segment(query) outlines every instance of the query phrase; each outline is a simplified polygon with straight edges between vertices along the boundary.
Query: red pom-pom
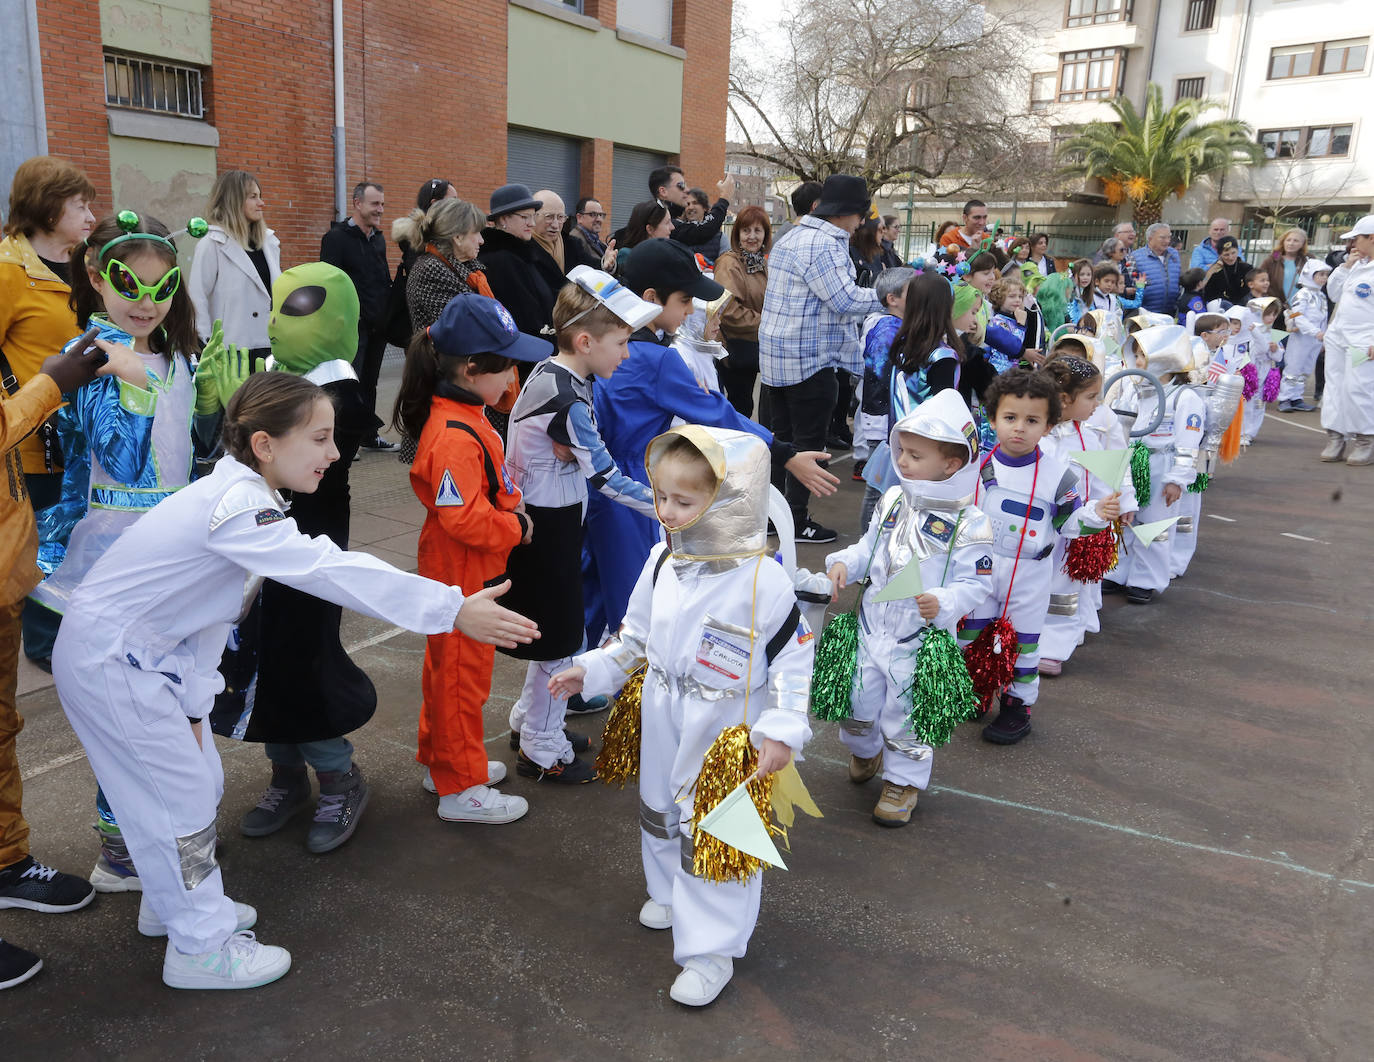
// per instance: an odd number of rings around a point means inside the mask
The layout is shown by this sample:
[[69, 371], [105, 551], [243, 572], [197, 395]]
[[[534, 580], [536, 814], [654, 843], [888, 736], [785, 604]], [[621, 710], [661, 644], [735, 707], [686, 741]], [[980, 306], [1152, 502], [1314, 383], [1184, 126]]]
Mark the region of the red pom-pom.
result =
[[1113, 528], [1107, 527], [1093, 534], [1079, 537], [1071, 541], [1066, 551], [1063, 567], [1064, 572], [1077, 581], [1087, 583], [1098, 582], [1115, 567], [1118, 559], [1118, 540]]
[[965, 659], [975, 692], [979, 697], [979, 714], [987, 712], [995, 697], [1013, 681], [1016, 661], [1019, 655], [1019, 644], [1016, 632], [1011, 622], [1003, 616], [989, 624], [964, 650]]

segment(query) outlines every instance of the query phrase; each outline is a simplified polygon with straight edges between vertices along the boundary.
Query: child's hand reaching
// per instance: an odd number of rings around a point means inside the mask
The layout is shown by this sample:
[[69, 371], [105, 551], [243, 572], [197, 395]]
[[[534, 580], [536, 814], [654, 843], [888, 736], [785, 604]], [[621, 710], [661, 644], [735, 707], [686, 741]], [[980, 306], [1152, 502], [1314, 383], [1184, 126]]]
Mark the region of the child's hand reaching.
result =
[[1162, 497], [1166, 504], [1171, 506], [1177, 502], [1181, 496], [1182, 492], [1182, 488], [1176, 484], [1171, 483], [1165, 485], [1162, 492]]
[[556, 699], [563, 700], [574, 694], [580, 694], [583, 688], [586, 671], [584, 667], [574, 665], [557, 673], [550, 678], [548, 685], [549, 691]]
[[792, 750], [787, 744], [771, 739], [764, 739], [759, 751], [757, 774], [761, 779], [785, 767], [792, 760]]
[[845, 588], [847, 579], [847, 568], [843, 563], [837, 562], [826, 571], [831, 583], [832, 593], [831, 601], [833, 602], [837, 599], [839, 591]]
[[937, 617], [940, 610], [940, 603], [937, 597], [929, 592], [925, 592], [915, 598], [920, 616], [926, 620], [933, 620]]
[[1121, 516], [1120, 501], [1120, 492], [1119, 490], [1098, 503], [1098, 513], [1101, 518], [1110, 522], [1116, 520]]

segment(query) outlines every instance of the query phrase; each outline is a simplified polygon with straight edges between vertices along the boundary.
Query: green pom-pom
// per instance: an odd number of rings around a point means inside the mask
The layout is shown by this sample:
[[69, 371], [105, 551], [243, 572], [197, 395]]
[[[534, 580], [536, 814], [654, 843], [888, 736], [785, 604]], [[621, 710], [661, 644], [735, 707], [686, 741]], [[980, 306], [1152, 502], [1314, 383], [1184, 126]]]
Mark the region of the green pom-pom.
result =
[[976, 717], [979, 703], [963, 655], [953, 637], [943, 629], [929, 628], [917, 652], [915, 669], [911, 685], [903, 694], [912, 703], [909, 718], [910, 727], [917, 738], [932, 747], [939, 747], [948, 743], [957, 724]]
[[1149, 459], [1149, 450], [1143, 442], [1136, 441], [1131, 444], [1130, 470], [1133, 487], [1138, 500], [1142, 507], [1147, 504], [1150, 498], [1151, 481]]
[[139, 226], [139, 215], [133, 210], [126, 209], [118, 212], [116, 216], [117, 223], [122, 231], [126, 233], [131, 233], [136, 231]]
[[1208, 488], [1210, 481], [1210, 474], [1206, 473], [1198, 473], [1193, 482], [1186, 488], [1188, 492], [1199, 494], [1205, 492]]
[[858, 619], [855, 611], [849, 611], [833, 618], [824, 628], [816, 648], [811, 686], [811, 712], [818, 718], [829, 722], [852, 718], [851, 692], [857, 661], [858, 635]]
[[208, 223], [204, 218], [198, 217], [192, 217], [188, 222], [186, 228], [187, 233], [194, 238], [198, 239], [204, 237], [208, 232], [209, 227]]

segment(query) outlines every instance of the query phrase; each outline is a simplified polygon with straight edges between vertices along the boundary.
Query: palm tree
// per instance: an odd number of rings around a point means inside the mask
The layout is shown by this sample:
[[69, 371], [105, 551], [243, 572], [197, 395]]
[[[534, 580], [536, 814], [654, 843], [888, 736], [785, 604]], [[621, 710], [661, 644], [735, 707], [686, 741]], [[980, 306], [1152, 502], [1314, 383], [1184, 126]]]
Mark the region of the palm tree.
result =
[[1223, 174], [1232, 167], [1262, 162], [1262, 151], [1249, 124], [1231, 119], [1202, 122], [1199, 117], [1221, 105], [1213, 100], [1186, 98], [1165, 109], [1160, 85], [1148, 84], [1144, 113], [1139, 113], [1129, 99], [1119, 97], [1108, 102], [1117, 115], [1117, 122], [1094, 121], [1060, 146], [1058, 154], [1065, 176], [1102, 179], [1108, 203], [1115, 205], [1126, 199], [1131, 200], [1133, 220], [1138, 227], [1159, 221], [1164, 201], [1171, 195], [1181, 196], [1200, 177]]

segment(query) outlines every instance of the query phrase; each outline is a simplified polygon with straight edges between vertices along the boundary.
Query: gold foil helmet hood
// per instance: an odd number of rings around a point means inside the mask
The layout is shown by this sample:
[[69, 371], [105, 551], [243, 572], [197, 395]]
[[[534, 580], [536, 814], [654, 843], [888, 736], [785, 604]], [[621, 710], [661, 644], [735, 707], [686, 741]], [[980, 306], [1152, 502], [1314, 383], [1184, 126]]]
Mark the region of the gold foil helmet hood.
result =
[[667, 529], [669, 548], [674, 555], [685, 558], [720, 558], [760, 554], [766, 549], [767, 515], [771, 466], [770, 448], [757, 436], [747, 432], [697, 425], [680, 425], [653, 439], [647, 447], [645, 461], [652, 486], [657, 463], [670, 440], [682, 438], [704, 457], [716, 480], [716, 490], [709, 505], [694, 521], [679, 528]]

